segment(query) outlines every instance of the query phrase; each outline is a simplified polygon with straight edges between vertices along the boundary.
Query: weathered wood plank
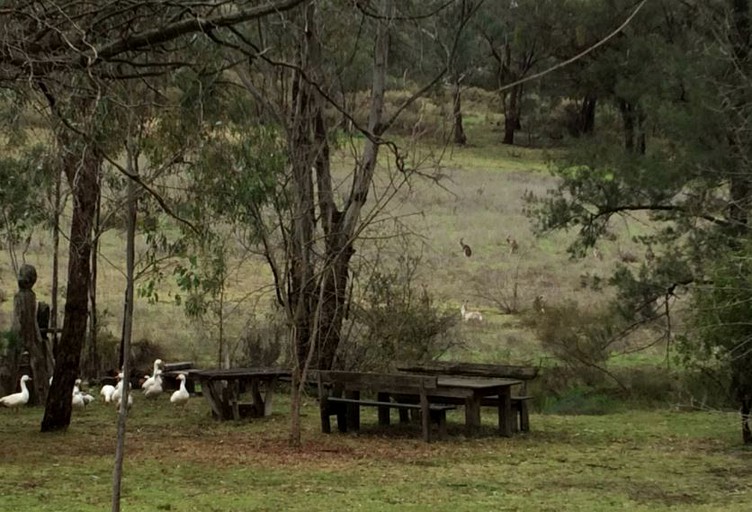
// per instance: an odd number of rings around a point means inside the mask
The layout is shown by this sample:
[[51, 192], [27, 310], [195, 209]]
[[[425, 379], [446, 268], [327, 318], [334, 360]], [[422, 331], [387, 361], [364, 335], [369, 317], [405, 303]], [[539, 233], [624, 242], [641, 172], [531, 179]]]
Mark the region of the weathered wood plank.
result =
[[426, 389], [435, 389], [437, 386], [437, 378], [433, 376], [413, 375], [409, 375], [396, 373], [388, 374], [361, 372], [325, 371], [319, 371], [318, 374], [323, 384], [333, 384], [338, 383], [342, 384], [347, 388], [358, 388], [362, 390], [372, 390], [376, 392], [402, 388], [414, 391], [421, 386]]
[[[421, 404], [411, 403], [404, 403], [376, 400], [367, 400], [331, 397], [326, 398], [329, 404], [333, 403], [356, 404], [364, 406], [380, 407], [413, 410], [419, 410], [423, 407]], [[456, 405], [429, 403], [429, 409], [433, 411], [448, 410], [452, 410], [456, 409]]]
[[523, 380], [531, 380], [537, 377], [539, 371], [538, 367], [529, 366], [476, 363], [441, 361], [433, 361], [431, 362], [410, 364], [397, 367], [399, 371], [432, 375], [462, 375], [482, 377], [513, 378]]

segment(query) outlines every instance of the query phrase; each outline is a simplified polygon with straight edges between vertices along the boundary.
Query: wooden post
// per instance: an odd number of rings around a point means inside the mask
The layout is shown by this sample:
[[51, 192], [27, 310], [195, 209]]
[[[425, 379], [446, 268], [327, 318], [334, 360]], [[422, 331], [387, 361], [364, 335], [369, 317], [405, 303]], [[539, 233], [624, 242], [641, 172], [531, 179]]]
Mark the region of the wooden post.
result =
[[266, 385], [266, 392], [264, 397], [262, 397], [262, 411], [264, 417], [271, 416], [272, 412], [272, 407], [274, 392], [277, 382], [277, 377], [272, 377]]
[[18, 282], [19, 290], [14, 297], [14, 303], [13, 332], [17, 333], [22, 346], [28, 351], [32, 370], [32, 382], [30, 404], [37, 405], [45, 401], [49, 388], [49, 380], [54, 368], [51, 352], [43, 339], [37, 323], [37, 306], [36, 295], [32, 289], [37, 279], [37, 273], [33, 266], [24, 263], [19, 270]]
[[[360, 406], [357, 404], [346, 404], [347, 414], [347, 418], [346, 422], [348, 430], [354, 431], [358, 432], [360, 425]], [[345, 391], [345, 397], [357, 400], [360, 398], [360, 391]]]
[[429, 404], [427, 395], [424, 384], [421, 381], [420, 388], [421, 421], [422, 427], [424, 442], [431, 442], [431, 420]]
[[476, 432], [481, 425], [481, 420], [480, 399], [474, 396], [466, 399], [465, 408], [465, 421], [468, 432]]
[[499, 417], [499, 428], [501, 436], [509, 437], [513, 434], [512, 420], [516, 421], [516, 414], [513, 416], [511, 404], [511, 386], [503, 386], [499, 392], [499, 407], [498, 411]]
[[[385, 426], [390, 424], [390, 408], [381, 406], [378, 409], [378, 417], [379, 425], [383, 425]], [[390, 402], [390, 397], [389, 393], [377, 393], [377, 400], [381, 402]]]

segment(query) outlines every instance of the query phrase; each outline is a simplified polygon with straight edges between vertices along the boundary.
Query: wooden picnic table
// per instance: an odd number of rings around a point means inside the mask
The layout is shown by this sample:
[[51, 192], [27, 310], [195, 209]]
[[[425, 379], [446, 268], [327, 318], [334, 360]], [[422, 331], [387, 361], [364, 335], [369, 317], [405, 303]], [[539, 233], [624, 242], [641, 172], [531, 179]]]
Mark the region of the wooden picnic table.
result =
[[[223, 420], [238, 420], [245, 417], [262, 417], [271, 415], [274, 389], [279, 378], [292, 376], [290, 370], [279, 368], [266, 368], [257, 367], [253, 368], [211, 369], [192, 372], [189, 377], [197, 379], [201, 386], [203, 394], [210, 406], [214, 417]], [[241, 402], [241, 395], [245, 390], [249, 390], [251, 397], [251, 402]]]
[[[400, 402], [417, 401], [423, 392], [432, 403], [461, 404], [465, 406], [465, 423], [468, 430], [472, 432], [477, 431], [481, 424], [481, 405], [484, 400], [488, 401], [491, 396], [498, 413], [498, 426], [500, 434], [504, 436], [511, 436], [514, 430], [514, 422], [516, 418], [512, 411], [511, 386], [520, 385], [521, 381], [516, 379], [461, 377], [436, 375], [436, 387], [406, 388], [398, 373], [392, 376], [388, 374], [361, 374], [373, 376], [369, 379], [353, 379], [354, 372], [348, 373], [342, 372], [343, 378], [340, 383], [336, 380], [338, 372], [328, 372], [335, 386], [339, 385], [353, 399], [360, 399], [360, 391], [370, 391], [376, 394], [382, 402], [390, 396]], [[358, 408], [351, 408], [348, 412], [348, 423], [358, 425]], [[388, 416], [382, 421], [388, 423]]]
[[482, 378], [446, 376], [438, 375], [437, 389], [429, 391], [429, 399], [455, 404], [458, 399], [464, 401], [465, 411], [465, 424], [470, 432], [477, 430], [481, 424], [481, 404], [484, 398], [496, 396], [498, 401], [497, 409], [498, 413], [498, 426], [500, 434], [507, 437], [511, 436], [514, 430], [515, 417], [512, 410], [511, 393], [511, 387], [521, 384], [521, 380], [498, 378], [494, 379]]
[[[481, 379], [510, 379], [517, 380], [519, 384], [511, 398], [513, 411], [515, 412], [512, 424], [514, 430], [528, 431], [530, 427], [529, 422], [528, 401], [533, 397], [528, 395], [526, 382], [537, 378], [539, 367], [501, 364], [475, 363], [456, 361], [431, 361], [418, 363], [408, 363], [397, 367], [397, 371], [413, 374], [432, 375], [448, 377], [469, 377]], [[493, 396], [487, 396], [481, 400], [481, 405], [497, 407], [497, 399]], [[519, 412], [519, 425], [516, 419]]]

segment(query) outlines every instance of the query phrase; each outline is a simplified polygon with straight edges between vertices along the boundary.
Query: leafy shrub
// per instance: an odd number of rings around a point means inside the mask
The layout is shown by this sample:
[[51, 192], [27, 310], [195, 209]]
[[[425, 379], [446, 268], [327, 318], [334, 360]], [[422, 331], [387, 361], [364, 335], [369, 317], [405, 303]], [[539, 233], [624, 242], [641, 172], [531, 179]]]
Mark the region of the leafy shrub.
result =
[[557, 397], [551, 396], [545, 397], [541, 412], [555, 414], [567, 414], [600, 415], [615, 412], [619, 407], [619, 403], [611, 397], [603, 392], [584, 387], [579, 387], [568, 390], [565, 394]]
[[348, 341], [342, 344], [339, 356], [340, 366], [365, 370], [386, 370], [401, 362], [410, 361], [423, 361], [437, 358], [459, 342], [452, 329], [460, 319], [455, 310], [447, 311], [435, 305], [434, 300], [425, 288], [418, 290], [414, 281], [420, 258], [401, 256], [394, 268], [374, 271], [366, 284], [364, 296], [354, 310], [349, 328], [351, 335]]
[[601, 384], [607, 375], [623, 387], [616, 377], [607, 370], [606, 363], [609, 356], [609, 348], [614, 341], [619, 328], [619, 319], [608, 311], [581, 310], [574, 301], [570, 301], [559, 305], [547, 305], [544, 310], [532, 311], [526, 317], [526, 323], [530, 325], [540, 340], [542, 347], [558, 361], [573, 370], [579, 382], [586, 386], [595, 386]]
[[238, 365], [243, 366], [274, 366], [279, 364], [283, 354], [289, 354], [289, 332], [283, 316], [275, 311], [271, 311], [259, 320], [255, 315], [247, 322], [246, 327], [239, 340], [239, 348]]

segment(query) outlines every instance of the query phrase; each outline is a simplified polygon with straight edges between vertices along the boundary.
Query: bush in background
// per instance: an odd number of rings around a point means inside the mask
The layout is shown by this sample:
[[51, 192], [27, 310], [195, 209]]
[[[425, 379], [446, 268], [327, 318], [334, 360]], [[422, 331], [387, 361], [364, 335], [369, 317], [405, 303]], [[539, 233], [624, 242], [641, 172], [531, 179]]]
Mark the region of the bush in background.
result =
[[420, 258], [409, 256], [401, 256], [394, 267], [374, 271], [369, 278], [362, 298], [351, 313], [348, 339], [342, 343], [337, 363], [342, 368], [365, 370], [390, 370], [397, 364], [408, 361], [423, 361], [435, 359], [460, 343], [453, 328], [459, 323], [459, 316], [454, 309], [449, 311], [437, 306], [433, 298], [425, 288], [418, 288], [415, 280]]
[[260, 366], [265, 367], [278, 365], [289, 366], [289, 362], [283, 357], [289, 355], [289, 333], [284, 316], [274, 309], [260, 318], [254, 314], [248, 321], [244, 330], [240, 337], [237, 350], [237, 364], [242, 367], [251, 367]]

